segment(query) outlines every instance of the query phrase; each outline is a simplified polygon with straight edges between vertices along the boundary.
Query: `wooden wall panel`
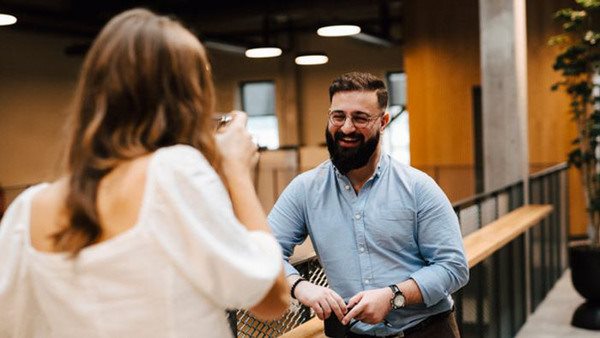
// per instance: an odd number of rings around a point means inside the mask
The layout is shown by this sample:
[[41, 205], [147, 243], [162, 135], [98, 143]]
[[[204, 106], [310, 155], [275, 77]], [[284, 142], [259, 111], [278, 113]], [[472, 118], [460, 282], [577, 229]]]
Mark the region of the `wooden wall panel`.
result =
[[[436, 166], [473, 166], [472, 86], [480, 84], [478, 4], [476, 0], [442, 0], [406, 1], [406, 38], [404, 62], [408, 81], [408, 108], [410, 112], [411, 144], [411, 158], [413, 166], [425, 168]], [[529, 145], [530, 163], [557, 163], [565, 161], [575, 131], [566, 110], [568, 102], [564, 94], [551, 92], [549, 86], [559, 78], [551, 68], [556, 50], [547, 46], [547, 39], [557, 32], [559, 27], [551, 18], [557, 9], [573, 4], [568, 0], [528, 0], [527, 4]], [[585, 216], [578, 174], [570, 170], [570, 233], [574, 236], [585, 232]], [[446, 180], [440, 179], [440, 184], [451, 199], [467, 194], [464, 186], [455, 187]], [[468, 180], [470, 175], [462, 175]]]
[[[435, 165], [469, 167], [474, 164], [472, 113], [472, 87], [480, 84], [478, 7], [477, 0], [463, 0], [459, 1], [441, 0], [406, 1], [405, 24], [406, 37], [404, 61], [407, 78], [407, 103], [410, 114], [411, 154], [411, 164], [417, 167], [425, 168]], [[457, 187], [445, 181], [440, 183], [448, 195], [454, 199], [463, 197], [474, 193], [474, 183]], [[469, 191], [463, 191], [466, 186]]]
[[550, 86], [559, 80], [559, 74], [551, 69], [558, 49], [548, 46], [547, 42], [550, 37], [560, 32], [560, 25], [552, 20], [554, 11], [572, 2], [563, 0], [528, 0], [527, 3], [528, 77], [529, 131], [529, 144], [530, 162], [537, 163], [558, 163], [564, 161], [570, 147], [570, 139], [574, 137], [574, 127], [570, 121], [567, 113], [568, 97], [562, 93], [550, 91]]
[[[552, 92], [549, 87], [559, 80], [559, 74], [552, 69], [555, 56], [558, 52], [558, 48], [548, 46], [547, 42], [550, 37], [560, 32], [560, 25], [553, 20], [553, 15], [558, 9], [571, 6], [575, 2], [570, 0], [527, 0], [528, 80], [528, 114], [529, 154], [530, 163], [559, 163], [565, 161], [575, 135], [575, 128], [568, 113], [568, 97], [560, 92]], [[575, 235], [584, 234], [586, 221], [585, 210], [579, 175], [574, 169], [569, 173], [570, 199], [570, 221], [571, 225], [570, 234]]]
[[453, 203], [472, 196], [475, 189], [475, 176], [474, 167], [471, 165], [435, 165], [431, 166], [419, 166], [416, 168], [426, 173], [434, 179], [446, 194], [449, 200]]

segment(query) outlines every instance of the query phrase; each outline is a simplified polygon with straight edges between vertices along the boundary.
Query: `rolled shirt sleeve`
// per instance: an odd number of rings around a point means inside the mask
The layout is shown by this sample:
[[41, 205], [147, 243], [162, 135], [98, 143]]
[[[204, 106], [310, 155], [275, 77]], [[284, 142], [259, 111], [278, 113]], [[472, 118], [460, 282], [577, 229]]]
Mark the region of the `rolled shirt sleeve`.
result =
[[417, 283], [421, 291], [425, 305], [430, 306], [434, 305], [462, 287], [469, 281], [469, 270], [464, 253], [463, 242], [457, 217], [448, 199], [436, 183], [428, 175], [422, 174], [420, 179], [416, 180], [414, 189], [417, 207], [417, 234], [419, 250], [426, 263], [424, 267], [412, 273], [410, 277]]

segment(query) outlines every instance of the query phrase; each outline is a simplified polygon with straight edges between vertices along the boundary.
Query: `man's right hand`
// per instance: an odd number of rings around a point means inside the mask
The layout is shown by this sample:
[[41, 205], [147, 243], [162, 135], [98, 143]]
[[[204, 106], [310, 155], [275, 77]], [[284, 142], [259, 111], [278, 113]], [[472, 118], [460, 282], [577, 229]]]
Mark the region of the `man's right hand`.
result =
[[328, 288], [317, 285], [306, 281], [302, 281], [297, 286], [294, 291], [295, 296], [302, 304], [311, 308], [315, 313], [319, 319], [323, 320], [329, 317], [333, 311], [340, 320], [342, 320], [347, 312], [346, 304], [342, 298], [334, 291]]

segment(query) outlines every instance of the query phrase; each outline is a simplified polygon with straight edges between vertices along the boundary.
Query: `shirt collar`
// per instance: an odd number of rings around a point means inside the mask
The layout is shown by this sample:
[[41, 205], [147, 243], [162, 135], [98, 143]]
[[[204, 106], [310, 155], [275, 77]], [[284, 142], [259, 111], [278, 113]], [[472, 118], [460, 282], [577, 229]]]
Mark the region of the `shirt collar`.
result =
[[[381, 151], [377, 167], [374, 173], [371, 178], [377, 178], [381, 176], [381, 175], [389, 165], [389, 157], [385, 152]], [[333, 169], [336, 176], [336, 177], [340, 178], [346, 176], [342, 174], [341, 174], [332, 162], [331, 161], [331, 165]]]

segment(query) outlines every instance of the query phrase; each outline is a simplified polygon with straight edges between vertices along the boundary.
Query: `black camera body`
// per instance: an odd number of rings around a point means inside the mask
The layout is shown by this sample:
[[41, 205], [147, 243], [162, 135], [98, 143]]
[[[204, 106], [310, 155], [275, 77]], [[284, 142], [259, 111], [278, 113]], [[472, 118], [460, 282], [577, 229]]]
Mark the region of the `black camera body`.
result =
[[343, 325], [333, 312], [329, 317], [324, 320], [324, 330], [325, 336], [332, 338], [345, 338], [349, 329], [349, 325]]

